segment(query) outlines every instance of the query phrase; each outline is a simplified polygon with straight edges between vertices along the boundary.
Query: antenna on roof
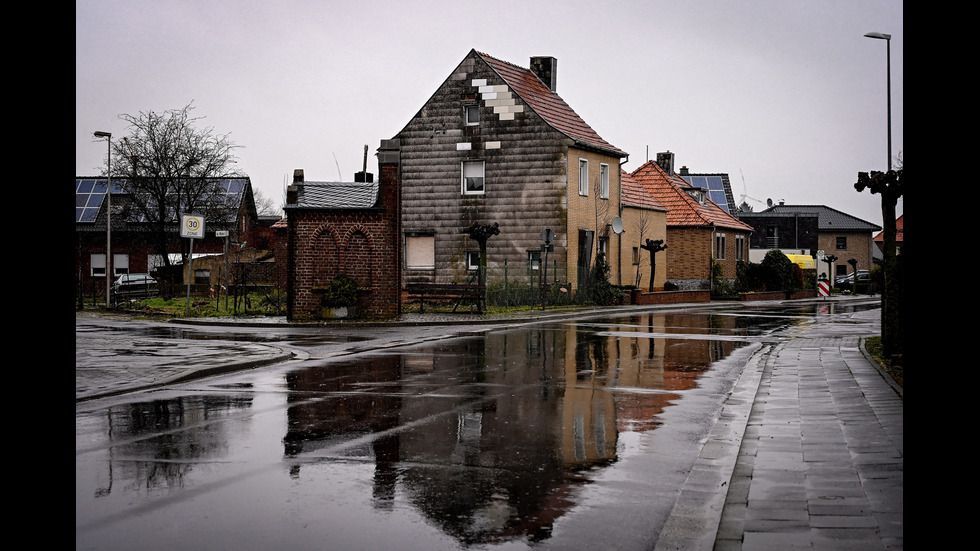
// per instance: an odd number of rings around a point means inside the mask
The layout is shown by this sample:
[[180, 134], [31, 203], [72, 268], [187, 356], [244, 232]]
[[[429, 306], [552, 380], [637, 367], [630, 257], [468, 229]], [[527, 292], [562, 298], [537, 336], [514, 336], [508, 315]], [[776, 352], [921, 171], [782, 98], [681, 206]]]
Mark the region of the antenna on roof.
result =
[[339, 162], [337, 160], [335, 153], [332, 153], [332, 154], [334, 158], [335, 162], [338, 172], [338, 181], [343, 181], [343, 177], [339, 166]]

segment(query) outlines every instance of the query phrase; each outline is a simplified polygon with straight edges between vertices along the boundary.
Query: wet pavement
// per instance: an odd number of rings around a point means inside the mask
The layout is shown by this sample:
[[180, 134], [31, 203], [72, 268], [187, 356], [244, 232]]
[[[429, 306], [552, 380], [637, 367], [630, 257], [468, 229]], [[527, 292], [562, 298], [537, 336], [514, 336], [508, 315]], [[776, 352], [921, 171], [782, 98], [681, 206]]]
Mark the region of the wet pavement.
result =
[[[816, 323], [795, 325], [783, 339], [741, 360], [746, 363], [702, 442], [695, 464], [689, 469], [667, 517], [657, 521], [658, 533], [623, 541], [647, 541], [643, 546], [615, 545], [616, 533], [600, 540], [612, 548], [699, 549], [901, 549], [903, 545], [903, 401], [901, 389], [884, 376], [860, 348], [860, 337], [878, 334], [880, 309], [822, 316]], [[396, 323], [334, 326], [325, 340], [322, 328], [290, 328], [288, 341], [270, 337], [267, 343], [243, 329], [243, 340], [211, 339], [202, 327], [218, 327], [219, 320], [167, 325], [163, 330], [155, 323], [76, 318], [76, 401], [80, 404], [144, 389], [307, 358], [336, 358], [370, 350], [389, 349], [484, 331], [495, 327], [614, 313], [607, 310], [587, 312], [533, 312], [499, 318], [458, 315], [405, 316]], [[591, 534], [569, 529], [549, 542], [553, 548], [592, 548]], [[637, 500], [652, 499], [657, 487], [630, 482], [629, 494]], [[625, 502], [605, 505], [627, 517], [639, 509]], [[281, 320], [262, 320], [269, 333], [284, 325]], [[657, 430], [656, 438], [669, 444], [670, 431]], [[143, 325], [147, 330], [134, 340], [130, 331]], [[241, 327], [254, 327], [259, 322], [241, 320]]]

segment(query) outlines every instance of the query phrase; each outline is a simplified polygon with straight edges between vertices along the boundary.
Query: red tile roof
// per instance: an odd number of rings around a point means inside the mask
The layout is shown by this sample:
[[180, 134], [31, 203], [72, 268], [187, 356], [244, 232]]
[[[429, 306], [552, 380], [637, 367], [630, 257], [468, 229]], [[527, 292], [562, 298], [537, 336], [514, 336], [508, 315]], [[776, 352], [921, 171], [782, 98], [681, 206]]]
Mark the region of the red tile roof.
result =
[[621, 169], [621, 200], [624, 206], [641, 208], [662, 211], [667, 211], [666, 207], [659, 203], [652, 193], [649, 192], [627, 172]]
[[[904, 213], [896, 219], [896, 243], [903, 243], [903, 221]], [[884, 231], [882, 231], [873, 237], [873, 240], [877, 243], [883, 243], [884, 239]]]
[[669, 174], [653, 161], [648, 161], [630, 174], [642, 191], [650, 195], [667, 210], [666, 220], [667, 226], [687, 226], [698, 227], [713, 226], [739, 230], [752, 231], [752, 227], [729, 214], [709, 199], [705, 197], [703, 205], [687, 192], [692, 187], [676, 174]]
[[600, 150], [624, 158], [627, 154], [604, 140], [559, 96], [545, 85], [531, 70], [492, 57], [487, 54], [476, 52], [532, 110], [540, 116], [551, 126], [575, 141], [580, 145]]

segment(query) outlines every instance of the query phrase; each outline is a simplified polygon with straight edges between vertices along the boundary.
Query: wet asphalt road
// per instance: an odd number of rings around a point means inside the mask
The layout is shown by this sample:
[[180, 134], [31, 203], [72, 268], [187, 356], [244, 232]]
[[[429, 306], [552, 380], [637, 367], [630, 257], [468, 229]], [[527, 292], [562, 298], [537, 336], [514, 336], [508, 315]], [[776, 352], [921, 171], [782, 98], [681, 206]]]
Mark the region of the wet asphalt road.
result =
[[[573, 380], [542, 383], [540, 377], [521, 379], [541, 366], [560, 377], [567, 370], [539, 350], [540, 342], [565, 334], [566, 321], [551, 318], [529, 333], [523, 320], [484, 320], [465, 325], [430, 319], [428, 324], [338, 328], [224, 327], [76, 319], [76, 548], [83, 549], [163, 548], [456, 549], [464, 548], [633, 549], [902, 548], [902, 476], [901, 399], [859, 352], [859, 337], [877, 331], [875, 311], [838, 313], [832, 308], [773, 334], [740, 334], [743, 345], [721, 351], [725, 338], [715, 334], [710, 367], [697, 373], [697, 384], [672, 393], [665, 403], [650, 399], [665, 392], [632, 387], [576, 368]], [[592, 320], [568, 339], [602, 334], [603, 342], [630, 343], [629, 330], [648, 330], [642, 316], [607, 324]], [[579, 442], [540, 444], [567, 426], [578, 435], [577, 418], [552, 412], [585, 406], [589, 453]], [[840, 420], [840, 412], [825, 412], [826, 404], [852, 399], [856, 387], [864, 417]], [[811, 419], [802, 412], [811, 369], [842, 388], [818, 388], [805, 410], [822, 412]], [[520, 341], [519, 351], [473, 365], [508, 341]], [[542, 408], [542, 392], [562, 393], [558, 410]], [[793, 459], [807, 449], [824, 456], [817, 463]], [[354, 365], [367, 379], [348, 380], [341, 368]], [[612, 410], [619, 423], [610, 428], [599, 418]], [[685, 351], [681, 337], [661, 341]], [[586, 361], [603, 363], [595, 346]], [[862, 496], [850, 495], [855, 484], [869, 489]], [[553, 425], [530, 423], [557, 414]], [[645, 423], [655, 405], [655, 426]], [[523, 418], [515, 411], [533, 406]]]

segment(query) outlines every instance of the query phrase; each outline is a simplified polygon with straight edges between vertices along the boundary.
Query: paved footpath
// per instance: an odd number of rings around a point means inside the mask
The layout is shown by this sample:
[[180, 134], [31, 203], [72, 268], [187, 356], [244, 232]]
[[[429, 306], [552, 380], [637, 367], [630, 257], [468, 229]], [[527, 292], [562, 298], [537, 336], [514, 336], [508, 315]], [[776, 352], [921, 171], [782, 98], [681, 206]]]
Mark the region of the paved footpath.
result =
[[877, 332], [879, 310], [868, 317], [801, 328], [788, 340], [756, 356], [756, 365], [747, 366], [692, 472], [680, 498], [659, 539], [656, 549], [753, 550], [870, 550], [903, 548], [903, 390], [883, 374], [860, 348], [860, 335], [867, 335], [869, 325]]

